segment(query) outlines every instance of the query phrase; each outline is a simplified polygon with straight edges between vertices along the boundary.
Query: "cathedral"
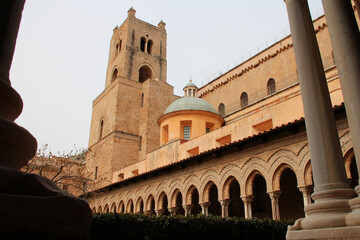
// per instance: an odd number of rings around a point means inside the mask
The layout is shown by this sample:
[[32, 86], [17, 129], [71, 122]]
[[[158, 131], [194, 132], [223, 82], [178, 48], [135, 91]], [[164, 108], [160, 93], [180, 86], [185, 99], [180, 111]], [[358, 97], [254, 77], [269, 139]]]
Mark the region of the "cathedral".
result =
[[[297, 219], [305, 216], [304, 208], [313, 202], [312, 196], [314, 183], [309, 147], [293, 43], [291, 34], [201, 87], [184, 78], [184, 96], [180, 97], [173, 94], [173, 87], [167, 83], [167, 36], [165, 23], [161, 20], [156, 27], [135, 17], [136, 10], [131, 8], [125, 21], [114, 29], [110, 44], [109, 57], [104, 89], [92, 103], [92, 114], [86, 170], [94, 179], [101, 180], [102, 186], [96, 191], [84, 195], [94, 213], [117, 212], [165, 215], [170, 214], [207, 214], [245, 218]], [[321, 16], [313, 21], [336, 123], [347, 181], [352, 188], [358, 185], [358, 173], [337, 69], [325, 16]]]

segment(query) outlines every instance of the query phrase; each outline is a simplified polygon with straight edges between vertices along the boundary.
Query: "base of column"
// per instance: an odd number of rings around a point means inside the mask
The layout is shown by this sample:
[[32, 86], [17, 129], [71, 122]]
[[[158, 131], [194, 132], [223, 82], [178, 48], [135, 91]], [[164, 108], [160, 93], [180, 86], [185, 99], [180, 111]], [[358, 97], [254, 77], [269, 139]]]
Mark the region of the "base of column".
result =
[[360, 226], [360, 185], [359, 185], [355, 187], [355, 190], [358, 196], [356, 198], [349, 200], [349, 204], [351, 208], [351, 213], [346, 216], [346, 224], [349, 226]]
[[5, 239], [41, 239], [45, 238], [64, 239], [87, 239], [89, 234], [91, 219], [91, 211], [88, 204], [85, 200], [73, 196], [60, 190], [54, 183], [49, 180], [34, 174], [29, 174], [9, 168], [4, 167], [0, 167], [0, 205], [4, 206], [1, 211], [0, 218], [0, 225], [1, 237]]
[[[294, 225], [288, 227], [288, 239], [333, 239], [336, 234], [332, 232], [339, 229], [346, 228], [346, 217], [351, 211], [349, 204], [349, 200], [355, 197], [356, 195], [354, 190], [350, 188], [343, 188], [337, 189], [326, 190], [314, 193], [312, 196], [316, 203], [306, 206], [305, 209], [306, 217], [297, 220]], [[333, 231], [323, 230], [331, 228]], [[302, 234], [306, 234], [303, 237]], [[359, 237], [360, 235], [355, 235]]]
[[288, 240], [303, 239], [301, 240], [309, 239], [313, 239], [322, 240], [329, 239], [333, 240], [338, 239], [346, 240], [355, 239], [360, 239], [360, 226], [352, 226], [348, 227], [328, 228], [315, 229], [305, 230], [295, 230], [295, 231], [289, 229], [287, 233], [286, 238]]

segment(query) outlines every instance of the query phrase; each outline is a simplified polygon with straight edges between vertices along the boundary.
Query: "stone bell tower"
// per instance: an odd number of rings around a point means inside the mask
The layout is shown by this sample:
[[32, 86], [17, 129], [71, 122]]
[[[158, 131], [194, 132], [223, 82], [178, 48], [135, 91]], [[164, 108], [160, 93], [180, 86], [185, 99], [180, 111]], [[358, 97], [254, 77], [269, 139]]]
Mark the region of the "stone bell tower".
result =
[[101, 182], [106, 185], [119, 180], [113, 173], [138, 162], [144, 159], [147, 153], [159, 147], [160, 131], [156, 121], [166, 108], [175, 98], [173, 94], [173, 87], [166, 83], [166, 72], [167, 68], [166, 53], [167, 36], [164, 21], [160, 22], [157, 27], [136, 18], [134, 9], [130, 8], [127, 19], [121, 25], [114, 28], [110, 43], [109, 57], [104, 91], [93, 101], [93, 108], [89, 144], [90, 151], [87, 164], [87, 171], [95, 178], [105, 179]]

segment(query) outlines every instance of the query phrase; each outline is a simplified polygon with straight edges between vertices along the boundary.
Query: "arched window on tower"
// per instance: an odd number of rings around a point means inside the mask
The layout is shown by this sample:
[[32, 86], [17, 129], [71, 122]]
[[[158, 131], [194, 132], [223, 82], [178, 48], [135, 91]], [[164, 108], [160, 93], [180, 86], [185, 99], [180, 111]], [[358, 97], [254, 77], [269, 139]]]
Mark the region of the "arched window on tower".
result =
[[147, 45], [147, 51], [150, 55], [152, 52], [153, 41], [152, 40], [148, 40]]
[[145, 37], [142, 37], [140, 43], [140, 49], [142, 52], [146, 52], [145, 51], [146, 40]]
[[122, 45], [122, 40], [120, 40], [119, 43], [119, 53], [121, 51]]
[[99, 140], [103, 139], [102, 138], [103, 132], [103, 127], [104, 123], [103, 119], [101, 119], [99, 129]]
[[142, 83], [146, 81], [148, 79], [152, 77], [152, 73], [151, 69], [148, 66], [144, 65], [146, 66], [142, 66], [139, 70], [139, 82]]
[[276, 84], [274, 79], [272, 78], [270, 78], [267, 83], [267, 91], [268, 95], [274, 94], [276, 91]]
[[218, 108], [219, 115], [223, 117], [225, 116], [225, 105], [222, 103], [221, 102]]
[[241, 107], [244, 107], [248, 105], [248, 94], [245, 92], [244, 91], [241, 95]]
[[118, 71], [116, 68], [113, 72], [111, 80], [112, 83], [115, 79], [116, 81], [116, 79], [118, 75]]

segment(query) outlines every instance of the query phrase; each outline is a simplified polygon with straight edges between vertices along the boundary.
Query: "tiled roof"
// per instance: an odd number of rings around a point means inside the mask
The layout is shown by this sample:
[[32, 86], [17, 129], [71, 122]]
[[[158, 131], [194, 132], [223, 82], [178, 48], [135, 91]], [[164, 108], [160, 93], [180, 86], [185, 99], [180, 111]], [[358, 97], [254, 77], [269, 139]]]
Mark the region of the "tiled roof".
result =
[[[88, 197], [95, 193], [106, 192], [120, 187], [126, 185], [149, 178], [152, 176], [156, 176], [163, 172], [168, 172], [172, 170], [185, 168], [187, 164], [194, 163], [200, 164], [199, 163], [203, 162], [204, 158], [210, 158], [205, 160], [207, 161], [216, 158], [222, 153], [230, 150], [232, 151], [236, 150], [241, 151], [245, 145], [257, 141], [257, 140], [268, 141], [268, 137], [273, 136], [278, 133], [288, 131], [294, 134], [298, 132], [298, 128], [305, 125], [305, 120], [303, 117], [290, 122], [277, 126], [273, 128], [241, 139], [215, 148], [210, 149], [195, 155], [191, 156], [170, 164], [168, 164], [140, 174], [109, 185], [89, 193], [83, 195], [80, 197]], [[340, 105], [334, 106], [334, 111], [335, 115], [340, 113], [345, 112], [344, 102]]]

